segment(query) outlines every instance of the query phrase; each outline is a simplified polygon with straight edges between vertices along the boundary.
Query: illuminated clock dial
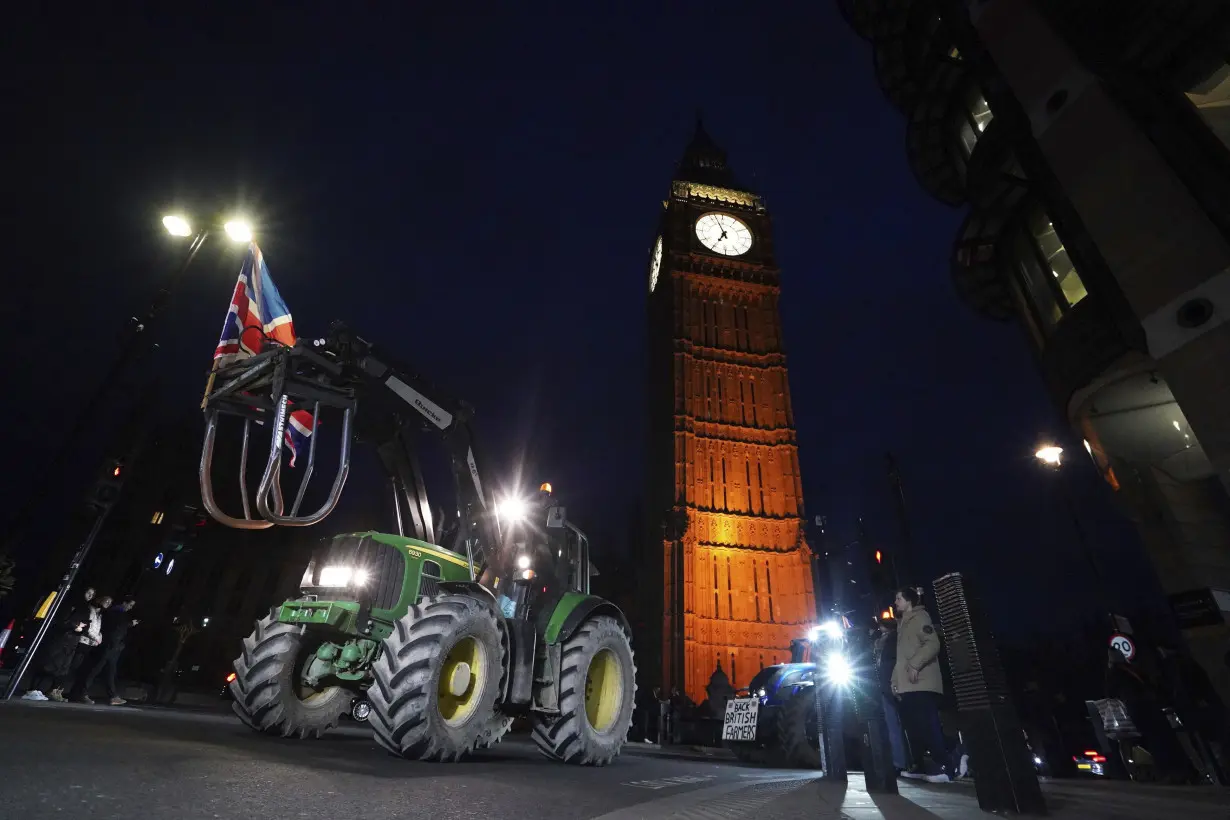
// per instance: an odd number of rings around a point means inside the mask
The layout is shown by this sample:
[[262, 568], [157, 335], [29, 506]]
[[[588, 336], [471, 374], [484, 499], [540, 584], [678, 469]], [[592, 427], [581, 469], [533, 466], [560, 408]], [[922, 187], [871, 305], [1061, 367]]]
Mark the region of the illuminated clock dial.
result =
[[709, 213], [700, 217], [696, 224], [696, 235], [703, 245], [710, 250], [726, 256], [738, 256], [747, 252], [752, 244], [752, 235], [746, 225], [732, 215], [723, 213]]
[[655, 243], [651, 258], [649, 272], [649, 287], [651, 294], [654, 290], [658, 280], [661, 265], [663, 244], [660, 236]]

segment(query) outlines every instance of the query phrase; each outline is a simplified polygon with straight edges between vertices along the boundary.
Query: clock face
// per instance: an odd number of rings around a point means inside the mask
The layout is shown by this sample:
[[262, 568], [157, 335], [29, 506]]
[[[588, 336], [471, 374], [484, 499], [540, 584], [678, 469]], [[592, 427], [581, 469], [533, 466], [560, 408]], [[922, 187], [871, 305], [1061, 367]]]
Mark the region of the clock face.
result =
[[649, 272], [649, 289], [652, 294], [657, 283], [661, 265], [663, 244], [660, 236], [656, 241], [651, 258]]
[[738, 256], [747, 252], [752, 244], [752, 234], [745, 224], [731, 215], [723, 213], [709, 213], [700, 217], [696, 224], [696, 234], [703, 245], [710, 250], [726, 256]]

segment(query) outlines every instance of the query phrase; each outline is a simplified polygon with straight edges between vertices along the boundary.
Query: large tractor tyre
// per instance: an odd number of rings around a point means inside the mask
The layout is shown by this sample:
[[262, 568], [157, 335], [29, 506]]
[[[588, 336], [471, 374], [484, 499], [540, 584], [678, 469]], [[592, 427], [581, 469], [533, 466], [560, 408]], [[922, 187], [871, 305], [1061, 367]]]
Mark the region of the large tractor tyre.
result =
[[244, 640], [242, 654], [234, 660], [235, 679], [229, 684], [235, 714], [249, 727], [259, 732], [304, 738], [318, 737], [337, 726], [342, 716], [349, 711], [353, 693], [342, 687], [336, 686], [314, 689], [301, 682], [300, 677], [305, 665], [311, 661], [316, 647], [305, 641], [304, 627], [278, 622], [272, 610], [269, 615], [256, 622], [254, 632]]
[[611, 762], [619, 753], [631, 724], [636, 692], [634, 657], [628, 636], [616, 620], [608, 616], [597, 616], [584, 623], [562, 646], [560, 681], [560, 713], [559, 717], [532, 716], [533, 738], [541, 753], [551, 759], [571, 764], [601, 766]]
[[376, 739], [387, 751], [408, 759], [454, 761], [477, 749], [496, 743], [512, 722], [494, 711], [505, 666], [505, 648], [495, 612], [489, 605], [464, 595], [442, 595], [410, 608], [409, 612], [396, 622], [393, 634], [384, 641], [382, 653], [373, 666], [374, 681], [367, 693], [371, 708], [369, 721]]
[[786, 768], [820, 769], [822, 764], [818, 741], [811, 738], [807, 727], [815, 725], [815, 694], [811, 688], [805, 688], [792, 695], [777, 713], [773, 734], [774, 740], [769, 749], [767, 761], [770, 765]]

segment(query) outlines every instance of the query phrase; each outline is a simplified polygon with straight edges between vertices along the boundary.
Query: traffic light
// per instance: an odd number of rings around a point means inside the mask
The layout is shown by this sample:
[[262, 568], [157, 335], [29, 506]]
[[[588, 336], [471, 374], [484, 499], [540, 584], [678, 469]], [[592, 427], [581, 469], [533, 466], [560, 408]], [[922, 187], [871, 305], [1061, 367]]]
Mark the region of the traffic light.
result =
[[87, 504], [102, 510], [107, 510], [115, 504], [120, 495], [126, 475], [124, 459], [106, 459], [100, 473], [87, 495]]
[[870, 572], [870, 577], [873, 593], [878, 597], [883, 597], [890, 594], [894, 584], [890, 558], [880, 548], [876, 548], [871, 551]]
[[207, 519], [205, 513], [189, 505], [181, 505], [166, 518], [167, 529], [159, 547], [159, 553], [167, 556], [190, 551], [192, 542], [206, 525]]

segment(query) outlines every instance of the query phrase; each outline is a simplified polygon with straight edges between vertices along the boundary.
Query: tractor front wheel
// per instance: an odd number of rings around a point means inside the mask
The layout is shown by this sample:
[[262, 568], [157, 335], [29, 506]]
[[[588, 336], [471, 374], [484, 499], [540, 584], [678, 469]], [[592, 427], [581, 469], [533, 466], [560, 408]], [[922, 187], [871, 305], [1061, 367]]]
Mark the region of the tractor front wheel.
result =
[[602, 766], [610, 762], [619, 754], [631, 723], [636, 689], [634, 660], [629, 638], [616, 620], [607, 616], [597, 616], [584, 623], [562, 646], [560, 681], [560, 715], [556, 717], [533, 716], [533, 738], [541, 753], [552, 759], [572, 764]]
[[366, 693], [371, 706], [369, 721], [376, 739], [387, 751], [405, 758], [420, 760], [458, 760], [476, 749], [492, 745], [508, 730], [511, 720], [495, 712], [494, 704], [499, 694], [505, 662], [502, 635], [494, 610], [483, 602], [463, 595], [445, 595], [411, 607], [407, 615], [398, 620], [373, 668], [374, 682]]
[[821, 757], [818, 738], [813, 739], [811, 730], [816, 726], [815, 709], [815, 693], [810, 687], [794, 693], [783, 705], [777, 715], [774, 734], [775, 741], [767, 756], [769, 764], [783, 768], [821, 769]]
[[242, 653], [234, 662], [235, 678], [228, 684], [234, 701], [233, 710], [246, 725], [259, 732], [302, 738], [318, 737], [338, 725], [341, 716], [349, 711], [353, 693], [342, 687], [336, 686], [314, 689], [306, 686], [299, 678], [306, 663], [310, 662], [316, 647], [305, 641], [304, 628], [276, 621], [276, 610], [269, 615], [258, 621], [252, 634], [244, 640]]

